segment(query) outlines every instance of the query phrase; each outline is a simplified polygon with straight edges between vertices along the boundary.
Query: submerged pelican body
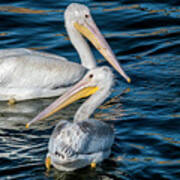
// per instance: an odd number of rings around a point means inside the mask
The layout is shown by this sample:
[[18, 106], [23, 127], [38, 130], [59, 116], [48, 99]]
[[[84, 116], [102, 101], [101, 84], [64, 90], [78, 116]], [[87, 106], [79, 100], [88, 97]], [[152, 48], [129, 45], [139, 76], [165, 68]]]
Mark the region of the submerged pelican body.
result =
[[86, 97], [91, 95], [79, 108], [75, 114], [73, 122], [70, 122], [63, 120], [60, 121], [55, 128], [50, 138], [48, 149], [48, 152], [46, 160], [46, 166], [49, 170], [51, 164], [56, 168], [63, 171], [72, 171], [86, 166], [91, 164], [92, 165], [102, 161], [107, 158], [108, 158], [111, 152], [111, 147], [114, 141], [114, 133], [112, 127], [106, 123], [102, 121], [89, 118], [96, 108], [109, 96], [113, 82], [113, 75], [109, 67], [104, 66], [102, 67], [93, 69], [88, 72], [83, 79], [70, 89], [53, 103], [38, 115], [31, 121], [26, 125], [27, 128], [33, 123], [39, 120], [43, 119], [47, 117], [70, 104], [75, 101], [81, 98]]
[[0, 50], [0, 100], [8, 100], [12, 98], [18, 101], [28, 99], [32, 99], [46, 97], [56, 96], [61, 94], [78, 81], [83, 78], [88, 69], [96, 68], [96, 63], [93, 55], [87, 43], [84, 38], [85, 36], [98, 50], [121, 75], [129, 82], [130, 78], [126, 74], [118, 63], [111, 49], [97, 27], [91, 16], [89, 9], [85, 6], [77, 3], [71, 3], [65, 11], [65, 23], [67, 31], [71, 41], [78, 53], [81, 59], [82, 65], [68, 61], [63, 57], [51, 54], [22, 48], [14, 49]]

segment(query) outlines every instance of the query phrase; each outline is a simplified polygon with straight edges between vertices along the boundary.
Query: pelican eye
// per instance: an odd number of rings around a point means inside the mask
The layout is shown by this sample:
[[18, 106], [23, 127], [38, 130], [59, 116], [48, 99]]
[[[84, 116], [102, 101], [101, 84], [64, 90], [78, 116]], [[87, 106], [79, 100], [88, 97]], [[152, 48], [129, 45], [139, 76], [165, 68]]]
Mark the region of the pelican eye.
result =
[[85, 14], [85, 18], [88, 18], [90, 16], [87, 14]]
[[93, 78], [93, 74], [90, 74], [89, 77], [91, 80]]

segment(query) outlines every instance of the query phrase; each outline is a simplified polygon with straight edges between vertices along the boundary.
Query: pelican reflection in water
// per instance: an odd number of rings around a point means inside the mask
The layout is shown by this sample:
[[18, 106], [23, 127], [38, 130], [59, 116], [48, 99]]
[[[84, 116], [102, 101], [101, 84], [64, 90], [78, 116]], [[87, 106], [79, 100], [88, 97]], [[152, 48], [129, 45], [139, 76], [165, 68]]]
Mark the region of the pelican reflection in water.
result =
[[72, 171], [84, 167], [88, 165], [95, 166], [96, 163], [100, 162], [109, 157], [111, 151], [111, 147], [114, 141], [114, 135], [112, 127], [102, 121], [89, 118], [94, 111], [110, 94], [113, 83], [113, 75], [109, 67], [103, 66], [104, 67], [95, 68], [89, 71], [82, 80], [75, 85], [71, 88], [63, 95], [38, 115], [31, 121], [26, 125], [27, 128], [33, 123], [39, 120], [46, 118], [61, 109], [65, 107], [73, 102], [77, 100], [91, 95], [79, 108], [76, 113], [74, 117], [73, 122], [62, 120], [58, 123], [53, 132], [51, 136], [49, 141], [48, 152], [46, 160], [46, 166], [49, 170], [50, 164], [51, 164], [56, 168], [63, 171]]
[[119, 64], [114, 54], [93, 20], [89, 9], [85, 6], [81, 4], [73, 3], [66, 8], [65, 13], [65, 25], [69, 36], [71, 41], [78, 53], [81, 59], [82, 65], [68, 61], [63, 57], [51, 54], [31, 50], [22, 48], [10, 49], [4, 50], [0, 50], [0, 100], [8, 100], [13, 98], [18, 101], [22, 100], [56, 96], [61, 94], [65, 92], [68, 88], [79, 81], [86, 73], [88, 69], [96, 68], [96, 63], [93, 55], [87, 43], [84, 38], [85, 36], [109, 62], [129, 83], [130, 79], [125, 73]]

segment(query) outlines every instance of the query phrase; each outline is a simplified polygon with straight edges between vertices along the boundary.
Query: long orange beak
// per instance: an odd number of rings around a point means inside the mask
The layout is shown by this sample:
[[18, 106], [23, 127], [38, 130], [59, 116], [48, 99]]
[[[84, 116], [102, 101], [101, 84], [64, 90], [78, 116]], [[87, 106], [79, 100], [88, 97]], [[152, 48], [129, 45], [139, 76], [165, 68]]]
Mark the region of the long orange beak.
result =
[[65, 94], [61, 96], [44, 110], [37, 115], [36, 117], [26, 124], [26, 128], [29, 128], [30, 125], [35, 122], [39, 120], [40, 120], [44, 119], [48, 117], [72, 103], [82, 98], [87, 97], [93, 94], [97, 91], [98, 91], [99, 87], [97, 86], [92, 86], [90, 85], [90, 81], [87, 80], [87, 78], [84, 78], [74, 86], [68, 90]]
[[126, 79], [126, 81], [130, 83], [131, 81], [131, 80], [124, 71], [121, 67], [116, 58], [112, 50], [103, 36], [100, 32], [98, 28], [93, 20], [91, 16], [89, 16], [83, 24], [81, 24], [77, 22], [74, 23], [74, 27], [84, 36], [91, 42], [104, 57], [119, 73], [121, 75]]

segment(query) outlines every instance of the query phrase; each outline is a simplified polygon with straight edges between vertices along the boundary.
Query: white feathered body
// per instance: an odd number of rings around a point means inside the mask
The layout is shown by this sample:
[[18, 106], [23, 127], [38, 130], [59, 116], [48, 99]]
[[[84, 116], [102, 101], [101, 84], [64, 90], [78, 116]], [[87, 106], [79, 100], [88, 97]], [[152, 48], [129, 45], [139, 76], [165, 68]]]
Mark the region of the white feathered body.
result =
[[86, 68], [79, 64], [68, 61], [63, 57], [51, 54], [22, 48], [14, 49], [0, 50], [0, 100], [8, 100], [12, 98], [19, 100], [31, 99], [45, 97], [57, 96], [62, 94], [69, 87], [81, 79], [87, 71]]
[[65, 171], [72, 171], [79, 168], [85, 167], [93, 162], [97, 163], [109, 157], [111, 151], [111, 147], [114, 141], [114, 135], [113, 130], [110, 125], [98, 120], [93, 119], [84, 120], [79, 122], [73, 122], [73, 123], [66, 121], [60, 121], [57, 125], [52, 134], [49, 143], [48, 151], [49, 149], [48, 156], [50, 156], [53, 166], [60, 170]]

